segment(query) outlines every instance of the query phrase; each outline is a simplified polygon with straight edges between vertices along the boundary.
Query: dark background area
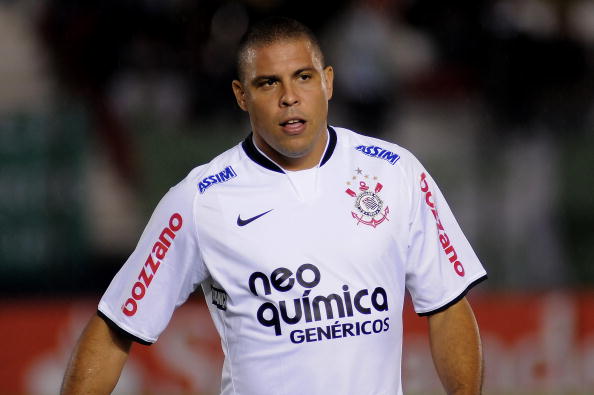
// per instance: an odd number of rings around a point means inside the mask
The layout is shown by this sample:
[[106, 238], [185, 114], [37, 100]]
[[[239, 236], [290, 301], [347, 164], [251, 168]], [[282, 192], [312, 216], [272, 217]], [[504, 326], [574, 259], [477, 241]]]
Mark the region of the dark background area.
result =
[[414, 152], [438, 181], [464, 230], [490, 274], [487, 289], [591, 288], [594, 283], [594, 154], [594, 3], [590, 1], [433, 1], [425, 0], [325, 2], [251, 1], [98, 1], [50, 0], [42, 2], [0, 1], [0, 121], [0, 287], [3, 297], [99, 295], [132, 250], [159, 197], [194, 168], [249, 134], [248, 117], [237, 108], [231, 91], [236, 44], [250, 21], [269, 15], [290, 15], [309, 25], [321, 39], [326, 56], [336, 73], [335, 94], [330, 106], [331, 123], [397, 142]]

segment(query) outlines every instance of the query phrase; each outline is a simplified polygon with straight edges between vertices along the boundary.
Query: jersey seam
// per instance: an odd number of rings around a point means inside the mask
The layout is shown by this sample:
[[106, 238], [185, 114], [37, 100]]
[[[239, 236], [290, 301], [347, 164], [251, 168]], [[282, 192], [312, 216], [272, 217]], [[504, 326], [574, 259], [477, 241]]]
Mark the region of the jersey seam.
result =
[[228, 320], [223, 315], [223, 313], [219, 312], [219, 315], [223, 317], [224, 345], [224, 346], [226, 350], [225, 356], [229, 356], [229, 361], [228, 361], [230, 380], [232, 388], [234, 394], [237, 394], [234, 381], [233, 365], [232, 360], [234, 359], [230, 357], [230, 351], [228, 340], [227, 332]]
[[[405, 184], [408, 190], [408, 193], [411, 199], [411, 204], [414, 205], [414, 210], [408, 225], [407, 252], [406, 256], [405, 269], [405, 273], [408, 272], [410, 263], [410, 251], [412, 243], [411, 242], [411, 232], [412, 226], [416, 221], [421, 211], [422, 199], [420, 193], [415, 202], [415, 195], [413, 186], [415, 182], [413, 178], [412, 180], [403, 167], [400, 160], [398, 166], [399, 170], [402, 174], [405, 179]], [[396, 234], [394, 237], [397, 238]]]
[[[400, 170], [402, 171], [407, 182], [406, 183], [407, 187], [412, 198], [414, 198], [414, 192], [413, 185], [415, 185], [415, 179], [411, 180], [404, 170], [404, 169]], [[412, 220], [411, 224], [414, 223], [421, 210], [420, 209], [421, 204], [422, 206], [422, 201], [421, 194], [419, 194], [419, 197], [415, 205], [414, 212], [412, 216]]]
[[210, 274], [207, 268], [202, 249], [200, 247], [200, 238], [198, 230], [198, 226], [196, 222], [196, 207], [198, 204], [198, 194], [195, 190], [193, 199], [192, 210], [192, 223], [194, 227], [194, 232], [193, 232], [199, 253], [203, 264], [206, 271], [208, 275], [204, 277], [206, 278], [210, 276]]
[[[192, 222], [194, 226], [194, 233], [200, 256], [201, 259], [207, 272], [207, 278], [211, 276], [207, 266], [206, 261], [204, 257], [202, 249], [200, 247], [200, 238], [198, 230], [199, 229], [198, 225], [196, 221], [196, 206], [199, 204], [198, 201], [199, 194], [195, 191], [193, 200], [192, 211]], [[227, 320], [223, 318], [223, 333], [224, 341], [223, 343], [226, 350], [225, 355], [229, 356], [230, 350], [228, 345], [227, 326]], [[237, 392], [235, 388], [233, 371], [232, 360], [233, 359], [229, 358], [229, 364], [231, 385], [234, 393], [236, 394]], [[222, 316], [222, 313], [219, 312], [219, 315]], [[207, 303], [209, 301], [204, 301]]]

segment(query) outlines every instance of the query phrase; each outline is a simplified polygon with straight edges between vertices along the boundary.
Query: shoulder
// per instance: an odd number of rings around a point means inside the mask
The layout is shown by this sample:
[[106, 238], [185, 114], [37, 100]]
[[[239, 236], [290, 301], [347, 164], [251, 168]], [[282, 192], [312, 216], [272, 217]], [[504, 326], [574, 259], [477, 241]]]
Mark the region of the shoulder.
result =
[[420, 166], [420, 163], [413, 153], [396, 143], [358, 133], [345, 128], [337, 127], [333, 127], [337, 134], [339, 143], [342, 149], [347, 151], [350, 155], [357, 156], [363, 156], [377, 161], [381, 161], [385, 163], [409, 172]]
[[338, 145], [345, 161], [358, 170], [362, 170], [385, 181], [389, 180], [399, 193], [409, 194], [412, 200], [417, 200], [418, 186], [422, 176], [426, 171], [415, 155], [405, 148], [393, 142], [360, 134], [344, 128], [334, 128], [337, 134]]
[[242, 158], [240, 152], [241, 146], [238, 144], [211, 159], [208, 163], [202, 164], [192, 169], [184, 179], [170, 189], [170, 192], [175, 192], [188, 193], [194, 196], [203, 194], [207, 190], [213, 185], [227, 181], [237, 176], [236, 168], [240, 166]]

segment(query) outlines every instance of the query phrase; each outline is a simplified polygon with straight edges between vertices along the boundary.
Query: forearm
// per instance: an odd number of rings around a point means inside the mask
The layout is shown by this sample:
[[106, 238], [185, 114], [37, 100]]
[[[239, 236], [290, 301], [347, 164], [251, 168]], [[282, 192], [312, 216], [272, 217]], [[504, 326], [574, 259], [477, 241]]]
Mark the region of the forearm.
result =
[[429, 317], [429, 324], [431, 351], [438, 375], [448, 394], [453, 395], [475, 395], [481, 393], [483, 364], [482, 355], [482, 349], [478, 327], [472, 309], [464, 297], [463, 299], [446, 310]]
[[94, 316], [85, 329], [74, 350], [62, 383], [61, 394], [65, 395], [76, 394], [110, 394], [116, 385], [129, 352], [131, 341], [122, 337], [115, 332], [99, 316]]

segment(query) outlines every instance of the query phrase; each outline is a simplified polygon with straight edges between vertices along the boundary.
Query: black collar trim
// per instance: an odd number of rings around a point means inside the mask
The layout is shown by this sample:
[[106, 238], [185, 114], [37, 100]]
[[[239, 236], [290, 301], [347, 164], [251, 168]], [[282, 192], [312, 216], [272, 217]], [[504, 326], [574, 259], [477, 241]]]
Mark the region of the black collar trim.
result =
[[[255, 146], [253, 142], [253, 133], [250, 133], [244, 140], [242, 143], [242, 147], [249, 158], [263, 167], [274, 172], [284, 173], [283, 169], [262, 154]], [[330, 159], [335, 149], [337, 142], [337, 135], [334, 129], [330, 126], [328, 126], [329, 142], [325, 153], [320, 164], [321, 167]]]
[[330, 126], [328, 126], [329, 138], [328, 146], [320, 164], [320, 166], [322, 166], [329, 160], [333, 153], [335, 149], [337, 142], [337, 135], [334, 129]]
[[284, 171], [277, 165], [261, 153], [255, 146], [253, 142], [253, 133], [250, 133], [241, 144], [245, 152], [250, 159], [267, 169], [275, 172], [284, 173]]

